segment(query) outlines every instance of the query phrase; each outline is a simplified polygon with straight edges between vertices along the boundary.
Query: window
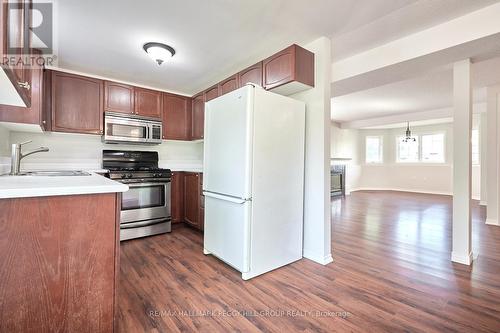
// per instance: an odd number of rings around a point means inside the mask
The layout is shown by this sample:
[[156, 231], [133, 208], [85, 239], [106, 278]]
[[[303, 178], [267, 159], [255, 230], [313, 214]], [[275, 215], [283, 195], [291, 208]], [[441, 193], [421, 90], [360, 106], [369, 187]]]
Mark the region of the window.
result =
[[479, 132], [477, 129], [473, 129], [475, 130], [472, 130], [471, 144], [472, 158], [472, 164], [475, 165], [479, 165], [480, 163], [480, 156], [479, 137]]
[[434, 133], [432, 134], [426, 134], [419, 136], [412, 136], [416, 140], [405, 142], [405, 136], [399, 136], [397, 139], [397, 162], [402, 163], [416, 163], [420, 162], [429, 163], [445, 163], [445, 148], [446, 144], [445, 139], [445, 133]]
[[416, 141], [412, 141], [404, 142], [405, 136], [401, 136], [397, 138], [397, 162], [404, 163], [415, 162], [419, 162], [419, 136], [412, 136]]
[[422, 135], [421, 140], [421, 148], [422, 146], [421, 158], [422, 162], [439, 163], [445, 163], [445, 136], [442, 132], [438, 134]]
[[376, 136], [367, 136], [366, 139], [366, 163], [382, 163], [383, 161], [383, 154], [382, 137]]

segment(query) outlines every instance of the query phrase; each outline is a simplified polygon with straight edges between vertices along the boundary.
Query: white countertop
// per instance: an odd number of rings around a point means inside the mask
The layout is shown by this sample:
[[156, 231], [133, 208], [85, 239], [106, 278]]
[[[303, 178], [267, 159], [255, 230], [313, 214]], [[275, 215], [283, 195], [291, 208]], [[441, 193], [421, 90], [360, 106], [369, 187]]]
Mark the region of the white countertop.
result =
[[128, 186], [93, 173], [89, 176], [0, 176], [0, 199], [11, 198], [51, 196], [89, 194], [105, 193], [124, 192], [128, 190]]
[[169, 169], [172, 171], [196, 172], [202, 173], [203, 171], [203, 167], [201, 164], [185, 163], [164, 163], [160, 162], [158, 167]]
[[197, 168], [195, 167], [191, 168], [187, 167], [184, 167], [180, 168], [171, 168], [169, 169], [173, 172], [182, 172], [180, 171], [186, 172], [190, 172], [203, 173], [203, 168]]

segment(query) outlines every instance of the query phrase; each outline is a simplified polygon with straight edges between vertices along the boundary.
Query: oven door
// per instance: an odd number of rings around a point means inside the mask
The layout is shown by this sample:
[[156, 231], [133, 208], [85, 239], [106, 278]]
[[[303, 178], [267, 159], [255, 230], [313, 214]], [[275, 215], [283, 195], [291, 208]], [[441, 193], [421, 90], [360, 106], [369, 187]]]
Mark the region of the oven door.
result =
[[117, 117], [106, 115], [105, 120], [105, 133], [103, 138], [104, 142], [109, 143], [127, 142], [132, 143], [148, 143], [149, 139], [150, 124], [147, 122], [130, 118]]
[[147, 225], [148, 220], [153, 224], [158, 223], [159, 219], [165, 219], [170, 218], [171, 212], [171, 206], [170, 202], [171, 192], [171, 182], [132, 182], [125, 182], [129, 187], [128, 191], [122, 193], [121, 214], [121, 225], [135, 222], [144, 221], [143, 225]]

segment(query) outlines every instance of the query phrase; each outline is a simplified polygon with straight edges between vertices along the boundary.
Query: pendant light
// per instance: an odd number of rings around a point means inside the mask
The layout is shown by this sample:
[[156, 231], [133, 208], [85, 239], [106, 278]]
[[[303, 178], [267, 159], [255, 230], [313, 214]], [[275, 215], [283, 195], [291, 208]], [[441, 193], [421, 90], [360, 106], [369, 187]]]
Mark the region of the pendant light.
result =
[[412, 137], [411, 132], [409, 125], [409, 122], [407, 122], [407, 127], [405, 135], [405, 139], [404, 137], [403, 142], [407, 143], [408, 142], [416, 142], [416, 138]]

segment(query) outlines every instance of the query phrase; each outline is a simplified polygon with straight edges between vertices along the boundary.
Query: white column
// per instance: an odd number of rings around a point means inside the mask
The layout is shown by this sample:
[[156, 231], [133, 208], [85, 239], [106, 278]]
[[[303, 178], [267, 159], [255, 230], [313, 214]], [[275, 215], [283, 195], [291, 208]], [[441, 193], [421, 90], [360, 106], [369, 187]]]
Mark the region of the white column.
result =
[[480, 139], [479, 137], [480, 143], [480, 203], [481, 206], [487, 206], [487, 188], [488, 184], [487, 177], [487, 158], [488, 154], [487, 137], [487, 112], [482, 112], [480, 118]]
[[498, 151], [499, 147], [498, 138], [498, 121], [500, 121], [500, 117], [498, 117], [498, 103], [500, 91], [500, 86], [487, 87], [487, 163], [487, 211], [486, 224], [495, 225], [499, 225], [498, 212], [499, 205], [498, 200], [500, 199], [498, 182], [500, 178], [498, 174], [498, 158], [499, 154]]
[[333, 261], [331, 253], [330, 167], [330, 122], [331, 86], [331, 39], [322, 37], [302, 47], [309, 50], [315, 54], [315, 87], [293, 95], [291, 97], [306, 102], [305, 182], [304, 197], [304, 243], [303, 256], [321, 264], [325, 265]]
[[472, 261], [471, 234], [471, 172], [472, 168], [471, 155], [472, 108], [471, 87], [471, 66], [470, 59], [466, 59], [455, 63], [454, 68], [453, 91], [454, 89], [454, 103], [453, 148], [453, 213], [452, 236], [452, 249], [451, 260], [458, 263], [470, 265]]

